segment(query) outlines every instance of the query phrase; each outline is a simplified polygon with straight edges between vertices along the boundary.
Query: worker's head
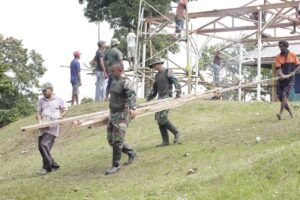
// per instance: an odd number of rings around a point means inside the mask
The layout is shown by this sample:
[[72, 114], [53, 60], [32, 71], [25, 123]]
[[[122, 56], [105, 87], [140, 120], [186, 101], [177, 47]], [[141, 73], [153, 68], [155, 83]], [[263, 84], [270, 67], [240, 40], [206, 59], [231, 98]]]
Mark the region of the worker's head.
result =
[[79, 59], [80, 59], [81, 53], [78, 51], [77, 51], [73, 52], [73, 54], [74, 58]]
[[99, 40], [97, 44], [99, 48], [104, 48], [106, 43], [105, 41], [101, 40], [100, 41]]
[[130, 30], [130, 32], [134, 32], [133, 28], [130, 28], [129, 32]]
[[46, 98], [50, 98], [52, 96], [53, 92], [53, 85], [49, 82], [44, 83], [41, 87], [41, 90], [44, 97]]
[[116, 45], [120, 44], [119, 40], [117, 38], [113, 38], [111, 41], [111, 47], [118, 46]]
[[154, 58], [150, 64], [149, 67], [155, 69], [153, 70], [160, 71], [163, 67], [164, 61], [162, 59], [158, 58]]
[[281, 40], [283, 41], [279, 41], [278, 45], [282, 54], [286, 54], [288, 51], [289, 43], [287, 41]]
[[124, 67], [123, 63], [119, 62], [117, 62], [113, 64], [112, 67], [112, 74], [114, 77], [118, 77], [121, 76], [124, 71]]

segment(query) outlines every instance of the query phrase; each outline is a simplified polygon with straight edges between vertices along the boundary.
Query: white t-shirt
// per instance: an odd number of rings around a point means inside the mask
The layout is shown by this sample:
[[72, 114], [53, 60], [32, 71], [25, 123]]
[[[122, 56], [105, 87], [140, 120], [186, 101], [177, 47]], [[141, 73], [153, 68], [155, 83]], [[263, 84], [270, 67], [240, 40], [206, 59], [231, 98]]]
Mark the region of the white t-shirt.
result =
[[136, 36], [135, 33], [131, 32], [127, 35], [127, 46], [130, 47], [135, 47], [135, 40]]

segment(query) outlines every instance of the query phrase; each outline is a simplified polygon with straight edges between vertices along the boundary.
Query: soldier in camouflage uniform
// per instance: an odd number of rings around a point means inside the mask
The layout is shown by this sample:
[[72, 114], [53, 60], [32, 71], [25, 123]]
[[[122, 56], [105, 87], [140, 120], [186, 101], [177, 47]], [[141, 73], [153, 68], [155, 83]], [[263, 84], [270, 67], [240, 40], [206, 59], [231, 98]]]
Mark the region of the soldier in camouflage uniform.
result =
[[[175, 86], [176, 96], [178, 98], [180, 98], [181, 94], [181, 87], [179, 83], [172, 70], [170, 69], [166, 69], [162, 66], [164, 62], [160, 59], [156, 58], [151, 62], [152, 63], [148, 66], [159, 72], [155, 75], [155, 81], [153, 85], [153, 88], [150, 93], [147, 99], [147, 101], [151, 101], [153, 99], [158, 95], [158, 99], [163, 99], [172, 97], [172, 93], [173, 85]], [[168, 116], [169, 110], [164, 110], [159, 112], [155, 113], [155, 118], [158, 124], [161, 133], [162, 139], [163, 140], [161, 144], [157, 145], [157, 147], [161, 147], [166, 146], [170, 144], [169, 139], [168, 130], [172, 132], [174, 135], [174, 144], [178, 143], [180, 138], [180, 134], [174, 125], [169, 121]]]
[[110, 92], [110, 98], [109, 102], [110, 114], [107, 127], [107, 137], [108, 143], [112, 146], [113, 150], [113, 156], [112, 167], [106, 170], [105, 174], [108, 175], [118, 172], [121, 168], [120, 164], [121, 156], [122, 152], [128, 155], [129, 159], [124, 165], [129, 165], [135, 160], [137, 155], [135, 151], [131, 149], [129, 145], [124, 143], [126, 130], [131, 119], [135, 117], [135, 108], [136, 96], [133, 85], [129, 78], [123, 74], [124, 68], [122, 63], [114, 63], [112, 66], [112, 74], [114, 77], [111, 87]]

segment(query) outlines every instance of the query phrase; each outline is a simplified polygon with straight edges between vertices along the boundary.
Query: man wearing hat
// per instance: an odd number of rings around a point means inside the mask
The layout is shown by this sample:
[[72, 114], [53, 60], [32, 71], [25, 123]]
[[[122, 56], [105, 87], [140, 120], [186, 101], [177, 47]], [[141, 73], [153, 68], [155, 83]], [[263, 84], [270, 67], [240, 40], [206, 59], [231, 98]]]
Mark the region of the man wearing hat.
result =
[[[158, 99], [163, 99], [172, 97], [172, 93], [173, 85], [175, 86], [176, 96], [178, 99], [181, 95], [181, 86], [178, 81], [173, 72], [171, 69], [166, 69], [163, 67], [164, 61], [158, 58], [154, 58], [149, 67], [159, 72], [155, 75], [155, 81], [153, 85], [153, 88], [150, 93], [147, 99], [147, 101], [151, 101], [153, 99], [158, 95]], [[166, 146], [170, 144], [169, 139], [168, 130], [172, 132], [174, 135], [174, 144], [178, 143], [180, 138], [180, 134], [174, 125], [169, 121], [168, 116], [169, 110], [165, 110], [155, 113], [155, 118], [157, 121], [161, 135], [163, 140], [161, 144], [157, 145], [157, 147], [161, 147]]]
[[298, 59], [295, 53], [289, 51], [288, 49], [289, 45], [287, 41], [279, 41], [278, 46], [279, 44], [280, 54], [276, 55], [275, 64], [277, 74], [280, 78], [277, 82], [277, 94], [279, 101], [280, 99], [281, 104], [279, 113], [277, 115], [278, 120], [281, 120], [284, 109], [286, 109], [292, 119], [294, 116], [288, 104], [288, 99], [290, 91], [293, 87], [295, 82], [295, 73], [300, 64]]
[[[64, 101], [53, 93], [53, 88], [52, 84], [48, 82], [48, 83], [43, 84], [41, 88], [43, 96], [44, 97], [40, 98], [37, 104], [37, 114], [36, 116], [39, 123], [53, 120], [62, 119], [67, 113], [67, 108]], [[40, 129], [40, 133], [38, 139], [38, 146], [43, 162], [43, 167], [36, 173], [43, 175], [55, 170], [57, 170], [60, 166], [56, 163], [51, 155], [50, 151], [54, 143], [55, 139], [59, 134], [59, 125], [55, 125], [50, 127]]]
[[111, 70], [114, 63], [123, 63], [123, 55], [119, 49], [117, 48], [120, 43], [117, 38], [113, 38], [111, 41], [111, 47], [110, 49], [105, 56], [104, 59], [106, 62], [107, 70], [109, 77], [106, 89], [106, 100], [108, 99], [109, 91], [111, 86], [112, 80], [113, 79]]
[[79, 98], [79, 86], [81, 86], [82, 85], [80, 71], [81, 71], [80, 66], [79, 60], [80, 58], [81, 53], [79, 51], [75, 51], [73, 54], [74, 58], [71, 62], [70, 67], [71, 80], [72, 88], [72, 103], [70, 104], [74, 105], [75, 101], [78, 106]]
[[93, 62], [96, 63], [96, 68], [95, 72], [97, 80], [96, 81], [95, 85], [96, 85], [95, 99], [96, 103], [97, 101], [101, 101], [105, 99], [106, 91], [106, 80], [108, 77], [108, 73], [107, 75], [106, 68], [104, 62], [104, 61], [105, 41], [100, 40], [97, 44], [98, 45], [98, 49], [94, 58]]

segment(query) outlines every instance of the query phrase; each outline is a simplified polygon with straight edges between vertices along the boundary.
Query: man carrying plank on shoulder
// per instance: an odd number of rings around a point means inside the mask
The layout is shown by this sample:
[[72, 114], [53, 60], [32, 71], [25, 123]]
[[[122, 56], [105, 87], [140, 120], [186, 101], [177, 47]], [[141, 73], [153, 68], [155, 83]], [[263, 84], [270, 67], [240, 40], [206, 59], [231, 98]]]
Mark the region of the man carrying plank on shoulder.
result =
[[[53, 88], [52, 84], [48, 82], [48, 83], [43, 84], [41, 89], [42, 91], [43, 97], [38, 100], [37, 107], [37, 119], [40, 123], [53, 120], [62, 119], [67, 113], [67, 108], [64, 101], [53, 93]], [[59, 135], [59, 125], [55, 125], [48, 128], [44, 128], [40, 129], [40, 133], [38, 139], [38, 147], [43, 160], [43, 167], [36, 172], [39, 174], [44, 175], [52, 171], [56, 170], [60, 167], [54, 160], [50, 152], [55, 140]]]
[[136, 158], [137, 154], [129, 145], [125, 143], [125, 138], [126, 130], [129, 124], [130, 120], [134, 118], [136, 114], [135, 112], [136, 100], [136, 96], [133, 84], [129, 78], [124, 75], [124, 67], [122, 62], [118, 62], [113, 64], [112, 65], [112, 71], [113, 81], [109, 90], [110, 94], [109, 103], [110, 115], [108, 120], [107, 131], [107, 138], [108, 142], [113, 149], [113, 154], [112, 167], [106, 170], [105, 174], [108, 175], [113, 174], [119, 171], [121, 167], [120, 163], [121, 157], [122, 152], [128, 155], [129, 159], [124, 165], [131, 165]]
[[279, 41], [278, 45], [280, 49], [281, 53], [276, 56], [275, 63], [276, 70], [277, 74], [280, 78], [277, 83], [277, 95], [280, 102], [281, 102], [280, 111], [277, 115], [278, 120], [281, 120], [284, 109], [286, 109], [292, 119], [294, 116], [288, 104], [288, 99], [290, 91], [293, 87], [295, 83], [295, 73], [300, 64], [298, 59], [295, 53], [291, 52], [288, 50], [289, 44], [287, 41]]
[[[179, 98], [181, 97], [181, 86], [178, 81], [173, 72], [171, 69], [166, 69], [163, 67], [164, 61], [159, 58], [154, 58], [149, 67], [154, 69], [154, 70], [158, 71], [156, 75], [155, 76], [155, 81], [153, 85], [153, 88], [150, 93], [147, 99], [147, 101], [151, 101], [153, 99], [158, 95], [158, 99], [163, 99], [172, 97], [172, 93], [173, 85], [175, 86], [176, 93], [176, 97]], [[168, 130], [172, 132], [174, 135], [174, 144], [179, 143], [180, 138], [180, 134], [175, 126], [169, 121], [168, 116], [169, 110], [164, 110], [159, 112], [155, 113], [155, 120], [156, 118], [161, 133], [162, 139], [163, 140], [161, 144], [157, 145], [157, 147], [161, 147], [166, 146], [170, 144], [169, 139]]]

